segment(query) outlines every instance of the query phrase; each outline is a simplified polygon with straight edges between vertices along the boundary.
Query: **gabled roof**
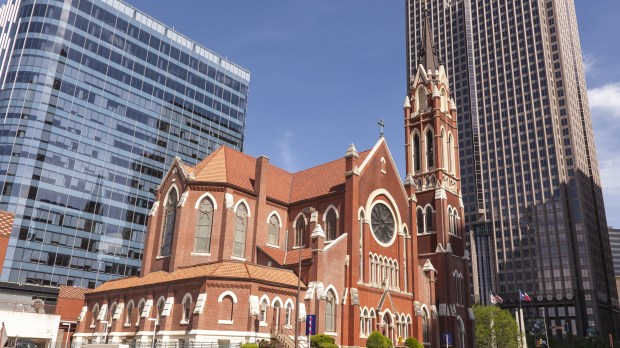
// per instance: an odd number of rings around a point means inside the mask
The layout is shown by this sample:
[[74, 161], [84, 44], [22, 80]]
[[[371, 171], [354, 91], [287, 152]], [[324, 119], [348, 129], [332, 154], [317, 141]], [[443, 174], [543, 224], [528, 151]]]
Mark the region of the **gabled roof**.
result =
[[[345, 157], [296, 173], [290, 173], [267, 162], [265, 186], [269, 198], [289, 204], [329, 194], [335, 192], [343, 192], [345, 180]], [[184, 164], [186, 170], [194, 175], [194, 180], [198, 182], [219, 183], [226, 183], [254, 193], [254, 184], [257, 159], [253, 157], [230, 148], [222, 146], [194, 167], [190, 167]], [[361, 162], [365, 159], [370, 151], [366, 151], [359, 154]]]
[[108, 281], [89, 293], [97, 293], [121, 289], [140, 287], [181, 280], [187, 280], [197, 278], [201, 278], [232, 279], [230, 280], [243, 279], [249, 281], [255, 281], [264, 282], [286, 286], [297, 286], [298, 278], [292, 271], [264, 266], [246, 262], [230, 260], [225, 260], [205, 264], [180, 268], [172, 272], [166, 272], [162, 271], [150, 273], [142, 277], [131, 277]]

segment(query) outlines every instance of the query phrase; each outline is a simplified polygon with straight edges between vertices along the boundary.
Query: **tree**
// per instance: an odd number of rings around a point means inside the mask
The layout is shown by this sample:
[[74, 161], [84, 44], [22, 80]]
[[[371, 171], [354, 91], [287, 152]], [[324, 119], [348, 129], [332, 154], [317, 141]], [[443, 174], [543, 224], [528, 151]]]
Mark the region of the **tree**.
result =
[[419, 342], [416, 338], [410, 338], [412, 337], [405, 339], [405, 346], [409, 348], [423, 348], [425, 347], [421, 344]]
[[507, 311], [495, 306], [485, 306], [475, 305], [473, 309], [475, 317], [475, 326], [476, 348], [492, 348], [496, 347], [509, 348], [518, 348], [518, 326], [512, 315]]
[[366, 347], [369, 348], [387, 348], [387, 343], [388, 345], [386, 338], [381, 333], [377, 331], [373, 331], [369, 336], [366, 343]]

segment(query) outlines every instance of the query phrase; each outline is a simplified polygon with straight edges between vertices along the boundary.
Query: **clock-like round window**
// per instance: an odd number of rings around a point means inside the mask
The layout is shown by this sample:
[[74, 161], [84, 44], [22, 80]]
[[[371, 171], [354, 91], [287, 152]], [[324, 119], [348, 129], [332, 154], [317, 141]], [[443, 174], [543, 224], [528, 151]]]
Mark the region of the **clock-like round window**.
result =
[[381, 243], [386, 244], [391, 242], [394, 236], [395, 230], [395, 220], [392, 212], [385, 204], [381, 203], [376, 203], [372, 209], [371, 214], [371, 223], [372, 231], [376, 239]]

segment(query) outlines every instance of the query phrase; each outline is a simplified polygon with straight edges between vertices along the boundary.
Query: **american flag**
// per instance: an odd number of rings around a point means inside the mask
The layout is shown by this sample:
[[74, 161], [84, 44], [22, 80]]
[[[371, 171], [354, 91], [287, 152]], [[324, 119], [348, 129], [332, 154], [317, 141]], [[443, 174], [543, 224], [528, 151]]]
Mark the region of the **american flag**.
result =
[[491, 303], [491, 304], [495, 305], [499, 303], [499, 304], [503, 303], [503, 299], [498, 295], [496, 294], [491, 290], [490, 289], [489, 295]]

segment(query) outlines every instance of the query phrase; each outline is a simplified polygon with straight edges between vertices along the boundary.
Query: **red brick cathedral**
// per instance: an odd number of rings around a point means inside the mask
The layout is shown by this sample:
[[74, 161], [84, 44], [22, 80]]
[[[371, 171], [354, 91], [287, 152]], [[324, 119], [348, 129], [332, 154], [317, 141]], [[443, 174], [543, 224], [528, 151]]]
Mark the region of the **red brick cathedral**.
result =
[[406, 145], [406, 179], [404, 185], [383, 136], [372, 149], [358, 153], [352, 144], [344, 157], [297, 173], [290, 173], [272, 165], [266, 157], [256, 158], [222, 147], [194, 167], [175, 160], [157, 191], [149, 222], [141, 276], [110, 281], [87, 294], [75, 340], [79, 343], [190, 345], [205, 343], [225, 345], [269, 339], [280, 347], [293, 347], [296, 326], [301, 340], [305, 341], [306, 315], [316, 315], [316, 332], [334, 336], [336, 344], [345, 347], [363, 347], [371, 331], [380, 331], [399, 346], [409, 337], [415, 337], [427, 347], [473, 347], [473, 321], [470, 303], [468, 263], [463, 230], [455, 104], [451, 99], [445, 69], [438, 63], [428, 34], [417, 74], [411, 84], [404, 106]]

